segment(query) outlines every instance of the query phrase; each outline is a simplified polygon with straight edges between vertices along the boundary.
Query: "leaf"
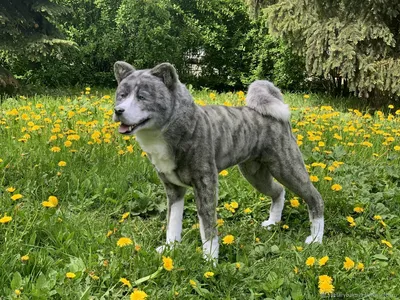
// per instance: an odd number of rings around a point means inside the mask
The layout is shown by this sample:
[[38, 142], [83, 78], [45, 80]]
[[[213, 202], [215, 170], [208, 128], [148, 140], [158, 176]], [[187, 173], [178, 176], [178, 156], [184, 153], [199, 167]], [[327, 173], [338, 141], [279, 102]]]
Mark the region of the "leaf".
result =
[[10, 285], [12, 290], [20, 289], [22, 285], [22, 278], [19, 272], [14, 272], [12, 282], [11, 280], [11, 285]]
[[36, 282], [36, 288], [39, 290], [44, 290], [48, 289], [48, 282], [46, 277], [42, 272], [37, 279]]
[[384, 256], [386, 255], [380, 254], [375, 254], [377, 255], [373, 255], [372, 258], [379, 260], [388, 260], [388, 257]]

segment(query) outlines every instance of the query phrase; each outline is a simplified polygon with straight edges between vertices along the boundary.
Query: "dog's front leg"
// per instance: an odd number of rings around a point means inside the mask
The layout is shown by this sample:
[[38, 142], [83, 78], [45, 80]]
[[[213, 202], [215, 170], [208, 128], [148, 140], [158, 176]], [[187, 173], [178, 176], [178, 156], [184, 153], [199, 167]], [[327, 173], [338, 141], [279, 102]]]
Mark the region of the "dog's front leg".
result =
[[217, 173], [215, 172], [208, 176], [202, 175], [194, 182], [194, 190], [200, 226], [200, 232], [203, 245], [203, 255], [206, 260], [213, 260], [215, 264], [218, 258], [219, 250], [219, 245], [216, 224], [217, 219], [216, 210], [218, 194], [218, 186]]
[[168, 203], [167, 222], [166, 245], [158, 247], [157, 250], [160, 254], [167, 248], [173, 246], [174, 242], [181, 242], [182, 222], [184, 206], [184, 196], [187, 188], [168, 183], [163, 183], [166, 191]]

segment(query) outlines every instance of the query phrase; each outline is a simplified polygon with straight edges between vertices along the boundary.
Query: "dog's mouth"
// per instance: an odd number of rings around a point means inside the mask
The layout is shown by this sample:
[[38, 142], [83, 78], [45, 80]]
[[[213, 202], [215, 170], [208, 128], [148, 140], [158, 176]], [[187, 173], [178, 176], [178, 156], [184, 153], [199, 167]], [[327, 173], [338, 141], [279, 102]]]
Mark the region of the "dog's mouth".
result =
[[121, 123], [119, 129], [118, 128], [119, 133], [124, 134], [129, 134], [133, 133], [136, 129], [142, 126], [150, 120], [150, 118], [146, 118], [138, 123], [130, 125], [128, 125]]

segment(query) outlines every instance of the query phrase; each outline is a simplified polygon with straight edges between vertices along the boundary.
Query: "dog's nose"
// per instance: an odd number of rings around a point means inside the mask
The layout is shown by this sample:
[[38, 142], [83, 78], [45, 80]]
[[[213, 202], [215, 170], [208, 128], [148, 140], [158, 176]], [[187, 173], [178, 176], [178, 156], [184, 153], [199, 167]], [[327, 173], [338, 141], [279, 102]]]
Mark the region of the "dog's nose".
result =
[[116, 115], [122, 115], [122, 114], [125, 110], [126, 109], [119, 108], [115, 108], [115, 110], [114, 110]]

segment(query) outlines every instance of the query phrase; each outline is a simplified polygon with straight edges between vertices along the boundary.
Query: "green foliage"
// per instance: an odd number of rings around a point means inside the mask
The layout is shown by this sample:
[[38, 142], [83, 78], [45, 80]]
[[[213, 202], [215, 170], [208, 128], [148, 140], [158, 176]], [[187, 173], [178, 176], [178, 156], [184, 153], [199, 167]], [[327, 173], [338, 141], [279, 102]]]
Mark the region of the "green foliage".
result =
[[336, 92], [341, 93], [349, 90], [361, 96], [376, 96], [380, 94], [400, 96], [400, 62], [398, 58], [400, 50], [400, 3], [396, 1], [383, 0], [371, 1], [336, 1], [302, 0], [290, 1], [282, 0], [266, 8], [271, 33], [285, 40], [292, 48], [305, 57], [306, 69], [310, 74], [324, 77], [330, 80]]
[[[271, 199], [259, 193], [245, 181], [236, 167], [229, 169], [226, 176], [219, 176], [219, 193], [218, 216], [225, 221], [218, 229], [220, 236], [234, 235], [234, 242], [230, 245], [220, 244], [220, 258], [217, 266], [205, 262], [197, 249], [202, 247], [192, 189], [186, 194], [182, 243], [163, 255], [173, 258], [173, 271], [162, 270], [162, 258], [154, 249], [165, 241], [165, 193], [153, 167], [132, 136], [127, 139], [120, 135], [111, 119], [113, 100], [110, 96], [87, 89], [83, 93], [66, 97], [43, 96], [10, 98], [0, 105], [0, 149], [8, 149], [0, 153], [0, 220], [6, 215], [13, 217], [9, 223], [0, 222], [0, 295], [7, 299], [128, 299], [134, 288], [145, 291], [151, 299], [315, 299], [321, 297], [318, 286], [318, 275], [330, 275], [337, 294], [351, 294], [357, 297], [368, 294], [394, 299], [400, 294], [400, 287], [394, 283], [399, 281], [400, 177], [398, 166], [400, 162], [400, 107], [389, 107], [372, 114], [339, 104], [336, 99], [292, 94], [285, 94], [285, 101], [291, 104], [293, 132], [299, 142], [311, 175], [320, 178], [314, 184], [325, 199], [326, 233], [323, 245], [307, 245], [303, 243], [310, 230], [306, 204], [300, 198], [297, 206], [285, 201], [282, 223], [268, 231], [259, 224], [267, 218]], [[194, 92], [194, 98], [212, 104], [243, 105], [244, 93], [211, 94], [206, 90]], [[58, 197], [58, 205], [52, 208], [41, 205], [51, 194]], [[133, 244], [121, 248], [116, 245], [120, 237], [129, 237]], [[350, 270], [343, 269], [343, 263], [347, 255], [357, 264]], [[317, 258], [314, 266], [306, 266], [305, 261], [310, 256]], [[233, 212], [224, 206], [237, 201], [238, 208]], [[330, 260], [323, 266], [318, 266], [318, 260], [327, 255]], [[332, 191], [332, 184], [341, 184], [342, 190]], [[121, 278], [127, 278], [133, 286], [122, 285]], [[24, 196], [14, 202], [10, 197], [17, 193]], [[349, 226], [346, 216], [354, 218], [355, 226]], [[204, 272], [214, 271], [214, 277], [204, 278]], [[359, 261], [364, 264], [364, 271], [355, 269]], [[60, 152], [50, 151], [53, 146], [59, 146]], [[75, 273], [75, 278], [66, 278], [68, 272]], [[363, 208], [362, 212], [353, 211], [355, 207]], [[381, 240], [391, 242], [392, 249]], [[287, 200], [295, 196], [288, 192]], [[65, 166], [59, 165], [60, 160], [66, 162]]]

